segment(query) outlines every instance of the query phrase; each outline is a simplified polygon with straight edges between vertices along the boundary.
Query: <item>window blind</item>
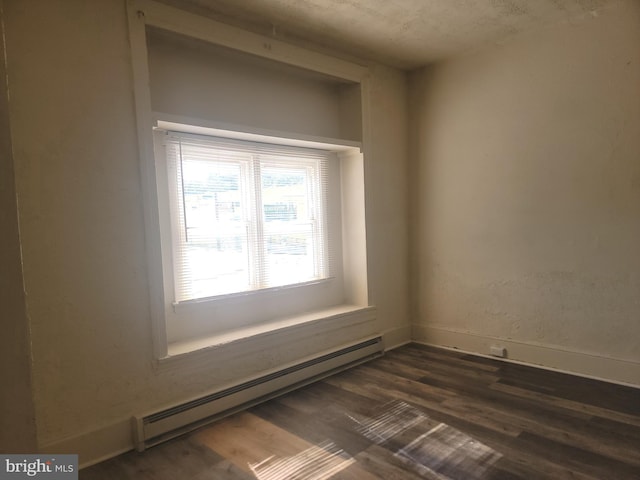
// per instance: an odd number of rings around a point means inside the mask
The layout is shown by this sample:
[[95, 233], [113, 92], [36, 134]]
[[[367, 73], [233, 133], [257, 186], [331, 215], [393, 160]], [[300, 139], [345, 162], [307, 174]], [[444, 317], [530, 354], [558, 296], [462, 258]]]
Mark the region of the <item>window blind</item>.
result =
[[329, 277], [329, 248], [326, 213], [327, 209], [328, 151], [189, 134], [180, 132], [168, 132], [166, 138], [167, 166], [172, 237], [173, 271], [176, 302], [315, 281]]

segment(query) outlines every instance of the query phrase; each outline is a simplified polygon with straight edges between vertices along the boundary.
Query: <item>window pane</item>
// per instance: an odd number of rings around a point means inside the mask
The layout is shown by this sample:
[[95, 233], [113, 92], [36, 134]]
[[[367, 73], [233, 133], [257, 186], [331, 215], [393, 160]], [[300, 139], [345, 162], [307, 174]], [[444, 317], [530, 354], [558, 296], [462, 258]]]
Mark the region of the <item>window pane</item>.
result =
[[279, 233], [272, 235], [266, 235], [267, 253], [267, 260], [268, 282], [270, 286], [284, 285], [311, 280], [315, 278], [314, 271], [313, 244], [311, 233], [295, 233], [285, 234]]
[[246, 217], [243, 198], [242, 169], [239, 163], [193, 160], [183, 160], [182, 168], [184, 200], [185, 270], [189, 285], [189, 297], [196, 298], [247, 290], [250, 282], [249, 277]]
[[306, 166], [298, 166], [263, 164], [261, 168], [262, 198], [262, 206], [264, 223], [265, 265], [267, 285], [271, 286], [291, 284], [311, 280], [318, 277], [316, 265], [317, 248], [315, 234], [315, 216], [313, 196], [313, 168]]

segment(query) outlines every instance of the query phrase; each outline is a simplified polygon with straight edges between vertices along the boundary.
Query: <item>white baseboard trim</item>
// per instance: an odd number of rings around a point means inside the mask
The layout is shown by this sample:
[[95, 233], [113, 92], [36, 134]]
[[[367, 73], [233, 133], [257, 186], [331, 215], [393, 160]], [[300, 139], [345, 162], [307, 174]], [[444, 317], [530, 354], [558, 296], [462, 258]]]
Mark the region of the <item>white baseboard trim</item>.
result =
[[[486, 357], [522, 364], [634, 387], [640, 388], [640, 362], [604, 356], [586, 352], [564, 349], [557, 346], [518, 341], [439, 327], [414, 324], [412, 328], [412, 338], [416, 342], [434, 346], [448, 348]], [[498, 345], [506, 348], [508, 357], [502, 358], [489, 355], [491, 345]]]
[[406, 344], [411, 343], [412, 339], [411, 337], [412, 329], [411, 325], [407, 325], [402, 327], [386, 330], [382, 334], [385, 347], [385, 350], [391, 350], [399, 347]]
[[79, 468], [85, 468], [134, 449], [130, 417], [122, 420], [106, 426], [71, 437], [41, 445], [39, 449], [40, 453], [55, 454], [79, 454]]

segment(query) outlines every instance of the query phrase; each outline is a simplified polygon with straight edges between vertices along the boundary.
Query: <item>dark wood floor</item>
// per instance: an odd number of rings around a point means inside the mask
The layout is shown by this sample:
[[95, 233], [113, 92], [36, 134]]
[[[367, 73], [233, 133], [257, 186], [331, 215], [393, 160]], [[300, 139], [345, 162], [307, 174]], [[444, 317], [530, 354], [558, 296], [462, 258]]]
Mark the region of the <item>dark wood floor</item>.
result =
[[199, 479], [319, 480], [326, 479], [529, 479], [640, 479], [640, 390], [414, 344], [387, 353], [384, 357], [339, 374], [141, 453], [132, 452], [79, 472], [82, 480], [111, 479], [154, 479], [160, 480]]

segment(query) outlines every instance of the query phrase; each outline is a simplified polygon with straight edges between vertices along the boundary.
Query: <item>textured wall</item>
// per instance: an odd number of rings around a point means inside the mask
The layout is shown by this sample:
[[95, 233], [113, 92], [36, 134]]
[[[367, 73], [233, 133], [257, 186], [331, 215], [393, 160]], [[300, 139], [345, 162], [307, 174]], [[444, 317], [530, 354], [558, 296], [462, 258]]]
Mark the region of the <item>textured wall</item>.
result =
[[417, 255], [415, 274], [415, 320], [418, 325], [545, 346], [624, 360], [629, 369], [640, 362], [640, 109], [640, 3], [626, 2], [576, 26], [569, 24], [521, 37], [506, 45], [436, 65], [412, 76], [414, 151], [416, 159], [414, 251]]
[[4, 51], [4, 34], [3, 1], [0, 0], [0, 223], [0, 303], [3, 309], [1, 320], [2, 330], [0, 337], [0, 452], [9, 453], [34, 452], [36, 447], [36, 431], [31, 386], [31, 352], [23, 280], [13, 160], [8, 110], [8, 97]]
[[[130, 439], [129, 416], [195, 395], [214, 386], [358, 337], [361, 331], [337, 331], [233, 359], [233, 348], [179, 362], [165, 368], [153, 368], [143, 215], [125, 2], [120, 0], [10, 0], [6, 3], [8, 67], [11, 94], [10, 116], [13, 133], [27, 304], [32, 334], [34, 394], [39, 443], [47, 446], [69, 438], [72, 446], [80, 444], [98, 455], [108, 448], [126, 447]], [[403, 73], [383, 68], [374, 72], [371, 115], [375, 136], [368, 179], [371, 204], [367, 206], [372, 263], [370, 283], [382, 318], [379, 328], [408, 331], [406, 279], [406, 197], [403, 183], [406, 173], [406, 155], [402, 125], [405, 105]], [[389, 291], [384, 289], [389, 277], [400, 278]], [[95, 433], [105, 427], [106, 434]]]
[[142, 211], [137, 158], [131, 74], [124, 2], [101, 0], [97, 2], [69, 1], [6, 1], [8, 73], [12, 99], [10, 109], [13, 134], [25, 280], [32, 335], [34, 395], [40, 444], [87, 429], [112, 419], [115, 411], [122, 415], [125, 405], [142, 401], [151, 366]]

